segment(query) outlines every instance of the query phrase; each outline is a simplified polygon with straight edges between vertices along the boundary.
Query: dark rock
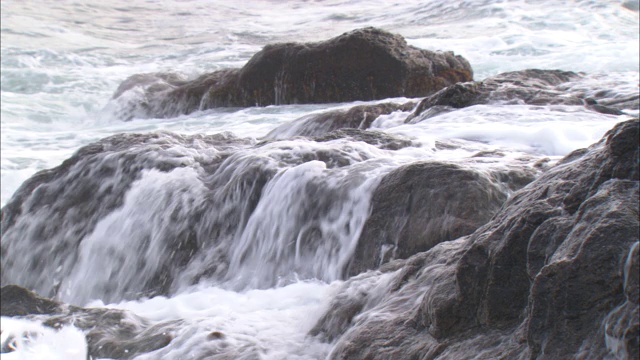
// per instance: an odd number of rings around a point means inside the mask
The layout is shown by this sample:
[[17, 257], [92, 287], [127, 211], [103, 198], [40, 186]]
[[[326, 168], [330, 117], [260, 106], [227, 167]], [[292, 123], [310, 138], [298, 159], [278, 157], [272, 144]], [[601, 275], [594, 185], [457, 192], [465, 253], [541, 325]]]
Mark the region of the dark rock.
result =
[[[389, 351], [396, 358], [526, 358], [547, 359], [570, 358], [598, 359], [607, 358], [637, 358], [639, 320], [638, 249], [638, 201], [639, 191], [638, 168], [638, 119], [618, 124], [599, 142], [585, 151], [576, 152], [511, 197], [490, 221], [470, 235], [454, 241], [440, 243], [428, 251], [382, 266], [378, 271], [364, 273], [345, 282], [332, 307], [314, 328], [312, 334], [337, 341], [331, 359], [357, 358], [378, 359], [389, 358]], [[363, 290], [356, 299], [348, 289], [355, 287]], [[359, 311], [353, 304], [364, 304]], [[374, 285], [364, 286], [364, 281]]]
[[346, 110], [336, 110], [315, 114], [308, 115], [278, 127], [265, 136], [266, 139], [284, 139], [296, 136], [321, 136], [325, 134], [336, 130], [349, 128], [354, 129], [368, 129], [376, 118], [384, 114], [389, 114], [396, 111], [409, 111], [415, 106], [415, 102], [408, 102], [403, 104], [390, 103], [386, 103], [370, 105], [359, 105]]
[[559, 84], [578, 79], [582, 76], [576, 73], [557, 70], [547, 70], [529, 69], [525, 70], [504, 73], [488, 78], [483, 81], [460, 83], [449, 86], [426, 98], [420, 102], [412, 114], [407, 118], [406, 122], [417, 122], [441, 113], [450, 109], [462, 108], [474, 105], [491, 103], [545, 105], [583, 105], [583, 100], [574, 96], [567, 96], [566, 89], [561, 90], [556, 88]]
[[16, 316], [23, 316], [35, 314], [52, 314], [62, 311], [61, 303], [45, 298], [39, 296], [35, 293], [21, 287], [12, 285], [0, 287], [0, 315], [9, 317]]
[[623, 109], [638, 109], [640, 95], [632, 95], [603, 92], [592, 93], [585, 90], [573, 90], [570, 84], [582, 79], [584, 74], [555, 70], [544, 70], [530, 69], [520, 71], [503, 73], [486, 79], [482, 81], [459, 83], [449, 86], [422, 100], [411, 115], [404, 121], [408, 123], [414, 123], [457, 109], [475, 105], [496, 103], [503, 104], [560, 105], [583, 105], [590, 110], [609, 115], [624, 115]]
[[437, 339], [427, 332], [423, 331], [423, 327], [415, 317], [418, 312], [420, 303], [416, 301], [427, 290], [440, 282], [442, 275], [454, 269], [456, 260], [460, 258], [464, 249], [464, 239], [438, 244], [427, 252], [420, 253], [408, 259], [396, 260], [382, 265], [378, 270], [360, 274], [346, 281], [333, 299], [326, 313], [320, 318], [309, 334], [325, 341], [338, 341], [329, 358], [336, 359], [432, 359], [447, 346], [439, 346]]
[[[614, 179], [602, 184], [597, 192], [584, 201], [579, 210], [571, 233], [567, 235], [559, 249], [535, 277], [530, 290], [527, 331], [529, 347], [533, 355], [544, 354], [552, 358], [561, 358], [576, 353], [586, 339], [594, 338], [604, 316], [621, 303], [625, 299], [622, 290], [623, 280], [620, 275], [630, 244], [637, 240], [638, 218], [637, 202], [629, 201], [631, 197], [638, 199], [638, 182]], [[603, 338], [599, 336], [591, 342], [603, 342]], [[603, 350], [590, 349], [595, 354]]]
[[33, 318], [42, 321], [42, 325], [58, 329], [63, 326], [72, 325], [84, 331], [88, 346], [88, 356], [95, 358], [129, 359], [141, 354], [153, 351], [164, 347], [170, 343], [173, 337], [172, 333], [177, 330], [179, 322], [170, 322], [151, 325], [149, 321], [126, 311], [110, 309], [86, 308], [71, 306], [49, 299], [40, 296], [24, 288], [13, 285], [7, 285], [0, 289], [2, 304], [0, 315], [11, 317], [17, 316]]
[[352, 261], [347, 271], [348, 275], [354, 275], [368, 269], [372, 269], [392, 259], [406, 258], [416, 253], [427, 250], [441, 242], [455, 239], [471, 233], [490, 219], [506, 200], [509, 189], [505, 184], [520, 188], [533, 179], [532, 173], [527, 182], [524, 176], [515, 181], [508, 174], [502, 173], [491, 177], [474, 170], [451, 164], [432, 162], [418, 162], [398, 168], [384, 177], [373, 195], [371, 213], [364, 226]]
[[222, 333], [218, 331], [214, 331], [210, 333], [209, 333], [207, 337], [208, 340], [220, 340], [225, 338], [225, 335]]
[[640, 9], [640, 4], [636, 1], [629, 0], [631, 1], [626, 1], [622, 3], [622, 6], [627, 9], [633, 11], [638, 12]]
[[625, 114], [625, 113], [618, 109], [607, 106], [600, 104], [595, 100], [591, 98], [587, 98], [586, 100], [585, 98], [585, 104], [586, 108], [590, 109], [590, 110], [605, 114], [612, 115], [621, 115]]
[[186, 83], [177, 76], [165, 74], [143, 74], [127, 79], [114, 94], [116, 100], [124, 96], [125, 90], [140, 87], [144, 91], [138, 96], [124, 98], [119, 114], [124, 120], [133, 116], [144, 117], [169, 117], [217, 107], [241, 107], [280, 104], [324, 103], [382, 99], [396, 97], [413, 97], [426, 96], [454, 83], [472, 80], [472, 69], [465, 59], [450, 52], [434, 52], [409, 46], [402, 37], [379, 29], [369, 27], [349, 32], [323, 42], [302, 44], [290, 43], [268, 45], [253, 56], [243, 68], [223, 70], [208, 74]]
[[626, 296], [626, 300], [621, 306], [610, 312], [605, 321], [605, 342], [609, 350], [620, 359], [637, 359], [640, 355], [639, 353], [640, 349], [639, 343], [640, 337], [640, 307], [639, 280], [640, 268], [639, 253], [640, 243], [636, 242], [631, 248], [624, 265], [624, 291]]
[[[586, 199], [605, 197], [607, 205], [622, 200], [625, 196], [596, 196], [599, 191], [610, 192], [601, 189], [601, 185], [612, 179], [637, 180], [637, 121], [620, 124], [590, 151], [578, 158], [553, 168], [505, 204], [505, 210], [500, 212], [485, 229], [472, 235], [473, 245], [461, 260], [456, 276], [459, 290], [458, 301], [466, 307], [476, 298], [479, 302], [470, 323], [497, 326], [519, 319], [524, 308], [536, 300], [529, 297], [539, 276], [532, 277], [533, 271], [543, 266], [540, 275], [551, 269], [550, 262], [558, 261], [570, 240], [574, 242], [597, 241], [587, 236], [578, 236], [577, 229], [590, 224], [590, 232], [598, 233], [605, 230], [604, 225], [594, 221], [583, 223], [579, 222], [586, 206], [596, 206]], [[629, 223], [616, 213], [606, 214], [599, 208], [598, 213], [620, 231], [630, 231]], [[603, 248], [601, 258], [606, 259], [616, 253], [615, 241], [607, 240], [610, 245]], [[626, 201], [629, 207], [621, 213], [628, 217], [636, 199], [631, 188]], [[628, 146], [634, 143], [636, 149], [621, 156], [615, 156], [614, 148]], [[626, 237], [637, 232], [636, 229], [624, 236], [614, 236], [620, 245], [630, 240]], [[610, 269], [603, 266], [602, 272], [615, 278]], [[583, 294], [586, 303], [591, 304], [591, 296]], [[568, 266], [571, 262], [564, 261], [556, 266]], [[566, 329], [568, 334], [575, 334], [577, 329]], [[566, 283], [554, 283], [554, 286], [566, 286]], [[584, 270], [584, 276], [594, 272]], [[464, 286], [470, 283], [477, 284], [473, 287]], [[479, 257], [475, 255], [479, 250], [483, 255]], [[571, 222], [570, 231], [566, 222]], [[549, 260], [541, 262], [543, 256]], [[565, 347], [569, 343], [564, 337]], [[563, 317], [559, 313], [557, 320]], [[556, 333], [556, 338], [563, 337]]]
[[415, 97], [431, 93], [447, 85], [460, 81], [468, 81], [472, 76], [471, 68], [466, 60], [449, 52], [437, 53], [408, 46], [403, 37], [370, 27], [352, 31], [323, 42], [308, 44], [281, 44], [269, 45], [256, 55], [242, 68], [239, 81], [240, 89], [252, 97], [244, 106], [257, 104], [316, 103], [382, 99], [401, 96]]

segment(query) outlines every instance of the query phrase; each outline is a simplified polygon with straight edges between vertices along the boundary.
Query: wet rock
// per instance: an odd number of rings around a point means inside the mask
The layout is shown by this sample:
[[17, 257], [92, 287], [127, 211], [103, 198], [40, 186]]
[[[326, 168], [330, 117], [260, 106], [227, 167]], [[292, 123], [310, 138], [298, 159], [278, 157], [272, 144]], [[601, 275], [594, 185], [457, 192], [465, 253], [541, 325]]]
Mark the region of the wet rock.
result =
[[639, 342], [640, 336], [640, 312], [639, 281], [638, 277], [640, 273], [639, 260], [639, 242], [637, 242], [631, 247], [624, 266], [624, 289], [626, 300], [622, 305], [610, 312], [605, 321], [604, 327], [605, 337], [605, 342], [607, 349], [619, 358], [624, 359], [637, 359], [639, 356], [640, 346]]
[[35, 293], [21, 287], [12, 285], [0, 287], [0, 316], [23, 316], [35, 314], [52, 314], [62, 311], [62, 304], [58, 302], [45, 298], [39, 296]]
[[558, 70], [547, 70], [529, 69], [525, 70], [499, 74], [481, 81], [454, 84], [427, 97], [420, 102], [414, 111], [404, 122], [411, 123], [416, 123], [443, 113], [470, 106], [482, 104], [517, 104], [540, 105], [581, 105], [590, 110], [611, 115], [623, 115], [622, 109], [638, 109], [639, 95], [631, 95], [610, 93], [601, 91], [593, 93], [584, 89], [578, 90], [572, 88], [573, 83], [583, 78], [584, 74]]
[[[612, 96], [608, 96], [597, 100], [593, 100], [596, 104], [601, 106], [606, 109], [606, 113], [610, 112], [615, 115], [619, 114], [620, 110], [629, 109], [636, 109], [636, 110], [640, 108], [640, 95], [636, 94], [634, 95], [616, 94], [612, 94]], [[603, 95], [609, 95], [608, 93]]]
[[583, 100], [574, 96], [567, 96], [566, 90], [556, 89], [556, 86], [569, 81], [578, 79], [582, 76], [578, 73], [556, 70], [547, 70], [529, 69], [525, 70], [504, 73], [488, 78], [483, 81], [470, 82], [455, 84], [443, 89], [421, 101], [412, 114], [405, 121], [411, 123], [418, 122], [446, 111], [480, 104], [493, 103], [543, 105], [583, 105]]
[[210, 340], [221, 340], [225, 338], [225, 335], [222, 333], [218, 331], [213, 331], [207, 335], [207, 339]]
[[[316, 140], [302, 139], [256, 143], [226, 134], [203, 136], [183, 136], [170, 133], [120, 134], [84, 147], [58, 167], [37, 174], [26, 182], [2, 210], [2, 236], [1, 283], [21, 285], [79, 306], [97, 298], [107, 303], [146, 296], [167, 295], [205, 279], [233, 281], [239, 288], [272, 286], [294, 272], [304, 278], [322, 278], [328, 281], [341, 278], [343, 266], [332, 263], [347, 260], [326, 252], [326, 261], [319, 266], [314, 262], [324, 249], [337, 249], [348, 244], [367, 216], [369, 183], [365, 174], [375, 163], [356, 166], [376, 156], [378, 150], [360, 140], [382, 148], [397, 148], [410, 144], [405, 138], [352, 129]], [[243, 271], [249, 273], [253, 264], [264, 264], [258, 276], [238, 276]], [[269, 242], [279, 240], [278, 246], [253, 244], [260, 241]], [[352, 207], [358, 208], [355, 214], [341, 216]], [[329, 227], [324, 224], [342, 221], [341, 226]]]
[[[550, 357], [565, 357], [575, 353], [583, 346], [584, 339], [592, 339], [593, 344], [601, 344], [604, 339], [596, 332], [603, 321], [603, 317], [623, 301], [621, 271], [626, 254], [621, 254], [622, 247], [637, 240], [637, 202], [626, 200], [632, 195], [636, 200], [638, 196], [638, 182], [613, 179], [602, 184], [594, 195], [585, 200], [578, 211], [572, 231], [566, 237], [559, 248], [535, 277], [531, 286], [529, 299], [527, 336], [529, 347], [533, 355], [544, 354]], [[594, 348], [589, 351], [595, 355], [605, 349]]]
[[[301, 44], [289, 43], [267, 45], [252, 57], [243, 68], [223, 70], [204, 75], [186, 83], [176, 75], [160, 74], [141, 74], [125, 80], [114, 96], [117, 100], [122, 98], [122, 106], [116, 111], [123, 120], [132, 117], [169, 117], [217, 107], [243, 107], [282, 104], [324, 103], [382, 99], [396, 97], [413, 97], [426, 96], [454, 83], [472, 80], [472, 69], [465, 59], [450, 52], [434, 52], [409, 46], [402, 37], [379, 29], [369, 27], [352, 31], [322, 42]], [[139, 90], [137, 94], [131, 93], [135, 86]]]
[[2, 304], [0, 315], [10, 317], [19, 316], [41, 321], [43, 325], [57, 329], [63, 326], [68, 326], [72, 325], [82, 330], [85, 334], [88, 347], [88, 355], [93, 358], [130, 359], [140, 354], [153, 351], [164, 347], [170, 343], [173, 337], [172, 333], [177, 329], [179, 322], [170, 322], [151, 325], [149, 321], [126, 311], [110, 309], [86, 308], [72, 306], [42, 297], [24, 288], [13, 285], [7, 285], [0, 289]]
[[[58, 167], [39, 172], [23, 184], [2, 210], [2, 270], [1, 277], [3, 285], [15, 283], [34, 289], [49, 296], [54, 296], [66, 287], [65, 282], [74, 271], [77, 276], [84, 276], [76, 270], [82, 250], [81, 244], [95, 232], [97, 224], [124, 206], [127, 192], [149, 172], [170, 173], [180, 169], [190, 168], [207, 173], [215, 172], [229, 154], [229, 150], [247, 146], [250, 142], [224, 134], [184, 136], [167, 133], [121, 134], [106, 138], [82, 148]], [[104, 278], [111, 276], [122, 276], [117, 285], [102, 284], [103, 290], [92, 289], [86, 284], [87, 296], [74, 300], [80, 303], [95, 299], [98, 293], [109, 294], [103, 301], [113, 301], [143, 293], [150, 295], [169, 292], [176, 271], [187, 264], [203, 241], [194, 230], [206, 210], [207, 202], [203, 199], [193, 204], [188, 215], [180, 208], [188, 205], [173, 201], [174, 195], [178, 200], [187, 190], [168, 187], [164, 206], [177, 206], [171, 217], [160, 221], [168, 228], [158, 227], [157, 246], [164, 247], [157, 264], [148, 263], [143, 255], [132, 264], [138, 270], [132, 274], [110, 274], [106, 267]], [[147, 235], [140, 233], [139, 243], [132, 242], [120, 250], [105, 245], [95, 251], [112, 255], [116, 261], [114, 271], [126, 265], [124, 257], [115, 256], [120, 251], [148, 251], [151, 244]], [[245, 184], [240, 179], [236, 182], [227, 177], [231, 184], [257, 193], [270, 175], [256, 163], [254, 173], [247, 169]], [[107, 231], [117, 241], [118, 227], [126, 231], [125, 221], [136, 223], [134, 215], [121, 214], [125, 217]], [[136, 231], [145, 228], [139, 223], [131, 232], [130, 238], [136, 238]], [[225, 214], [231, 218], [241, 219], [243, 209], [237, 214]], [[154, 194], [146, 197], [151, 202], [160, 195]], [[220, 185], [212, 181], [209, 185], [215, 188]], [[199, 157], [192, 154], [199, 151]], [[150, 269], [147, 274], [143, 269]]]
[[[330, 359], [361, 358], [384, 359], [393, 351], [394, 358], [523, 358], [552, 359], [577, 357], [587, 359], [616, 358], [625, 359], [638, 357], [638, 279], [638, 120], [631, 120], [617, 125], [589, 149], [572, 154], [510, 198], [488, 223], [470, 235], [454, 241], [440, 243], [427, 252], [417, 254], [407, 259], [390, 262], [374, 272], [368, 272], [348, 280], [336, 297], [335, 304], [320, 320], [312, 334], [337, 341]], [[376, 284], [385, 284], [385, 295], [379, 295], [375, 288], [360, 286], [363, 291], [356, 299], [349, 290], [364, 280]], [[359, 311], [353, 304], [364, 304]]]
[[[444, 302], [440, 306], [459, 307], [469, 322], [455, 330], [480, 324], [499, 327], [521, 319], [522, 312], [529, 304], [530, 347], [535, 355], [543, 349], [545, 354], [552, 354], [553, 350], [536, 348], [540, 342], [553, 345], [559, 349], [577, 351], [577, 340], [586, 338], [597, 320], [602, 318], [602, 314], [595, 310], [585, 311], [589, 306], [606, 308], [617, 302], [615, 278], [619, 278], [617, 266], [611, 267], [611, 260], [621, 256], [618, 252], [621, 246], [626, 248], [637, 234], [637, 167], [637, 138], [637, 120], [618, 125], [599, 143], [580, 157], [549, 170], [539, 179], [508, 201], [504, 209], [485, 227], [472, 236], [472, 244], [461, 260], [456, 273], [457, 293], [454, 301]], [[616, 147], [635, 146], [634, 150], [616, 155]], [[537, 287], [549, 281], [554, 282], [543, 291]], [[553, 327], [564, 322], [567, 327], [557, 332]], [[604, 286], [594, 284], [605, 277], [609, 279]], [[562, 299], [575, 298], [579, 296], [581, 300], [564, 303]], [[592, 294], [581, 294], [589, 288], [598, 290]], [[597, 268], [590, 270], [582, 269], [587, 263]], [[573, 323], [567, 320], [574, 317], [579, 320]], [[581, 310], [568, 310], [573, 305]], [[579, 246], [585, 251], [575, 253]]]
[[358, 129], [342, 129], [333, 131], [324, 135], [312, 138], [314, 141], [323, 142], [341, 139], [347, 139], [351, 141], [360, 141], [377, 147], [381, 149], [396, 150], [407, 147], [412, 146], [413, 142], [409, 139], [397, 135], [393, 135], [380, 131], [375, 131], [371, 130], [365, 131]]
[[[392, 259], [405, 258], [422, 251], [426, 251], [441, 242], [455, 239], [471, 233], [490, 219], [506, 200], [509, 189], [504, 183], [511, 184], [518, 188], [525, 185], [512, 181], [508, 174], [504, 173], [499, 176], [492, 176], [451, 164], [432, 162], [418, 162], [398, 168], [384, 177], [373, 195], [371, 213], [364, 226], [352, 262], [346, 272], [351, 276], [368, 269], [372, 269]], [[527, 181], [534, 179], [532, 174]]]
[[454, 271], [456, 262], [462, 255], [466, 241], [462, 239], [441, 243], [435, 246], [429, 251], [417, 254], [407, 259], [395, 260], [382, 265], [378, 270], [362, 273], [347, 280], [341, 287], [329, 306], [327, 311], [318, 321], [309, 334], [323, 341], [337, 341], [329, 357], [333, 359], [392, 359], [434, 358], [446, 347], [439, 344], [437, 339], [423, 330], [424, 326], [415, 318], [420, 306], [419, 299], [425, 291], [437, 284], [450, 272]]
[[414, 102], [407, 102], [402, 104], [392, 103], [385, 103], [370, 105], [359, 105], [346, 110], [336, 110], [315, 114], [308, 115], [278, 127], [265, 136], [266, 139], [284, 139], [296, 136], [321, 136], [330, 132], [341, 129], [368, 129], [376, 118], [384, 114], [389, 114], [396, 111], [409, 111], [417, 104]]
[[586, 108], [591, 110], [597, 112], [610, 115], [621, 115], [625, 114], [621, 110], [611, 107], [603, 105], [599, 103], [594, 99], [590, 98], [586, 98], [584, 101], [585, 105]]

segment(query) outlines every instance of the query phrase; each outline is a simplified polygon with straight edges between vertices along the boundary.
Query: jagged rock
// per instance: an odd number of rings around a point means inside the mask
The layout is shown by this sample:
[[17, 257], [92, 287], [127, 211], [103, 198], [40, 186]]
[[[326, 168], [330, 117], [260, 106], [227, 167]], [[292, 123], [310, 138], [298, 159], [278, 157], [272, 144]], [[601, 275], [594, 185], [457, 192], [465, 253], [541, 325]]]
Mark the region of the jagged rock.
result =
[[[450, 52], [434, 52], [409, 46], [402, 37], [379, 29], [369, 27], [352, 31], [323, 42], [302, 44], [288, 43], [267, 45], [259, 52], [255, 54], [243, 68], [223, 70], [203, 75], [192, 81], [186, 82], [178, 76], [169, 74], [149, 74], [135, 75], [124, 82], [113, 95], [116, 100], [122, 98], [118, 115], [125, 120], [134, 117], [169, 117], [217, 107], [232, 107], [263, 106], [275, 104], [312, 103], [324, 103], [382, 99], [396, 97], [414, 97], [425, 96], [457, 82], [472, 80], [472, 69], [465, 59]], [[124, 95], [135, 88], [140, 89], [137, 95]]]
[[[637, 357], [640, 320], [638, 316], [638, 194], [638, 119], [617, 124], [600, 142], [586, 150], [573, 153], [509, 199], [491, 220], [472, 234], [454, 241], [441, 243], [426, 252], [382, 266], [378, 271], [364, 273], [345, 282], [333, 305], [312, 331], [312, 335], [337, 341], [330, 359], [437, 358], [462, 358], [553, 359], [578, 357], [588, 359], [614, 358], [625, 359]], [[359, 288], [361, 292], [347, 291], [351, 288]]]
[[149, 321], [126, 311], [110, 309], [86, 308], [71, 306], [50, 299], [44, 298], [24, 288], [13, 285], [7, 285], [0, 288], [1, 308], [0, 315], [11, 317], [17, 316], [38, 319], [46, 326], [57, 329], [63, 326], [72, 325], [84, 331], [88, 347], [88, 356], [95, 358], [129, 359], [141, 354], [161, 348], [169, 344], [172, 339], [172, 333], [178, 328], [179, 322], [169, 322], [150, 325]]
[[459, 308], [458, 316], [467, 320], [450, 329], [441, 329], [440, 333], [449, 334], [478, 324], [499, 327], [521, 319], [523, 310], [528, 306], [527, 333], [529, 348], [534, 357], [540, 355], [562, 357], [578, 351], [584, 339], [594, 336], [604, 315], [620, 302], [621, 295], [620, 258], [625, 257], [630, 245], [637, 241], [638, 141], [638, 121], [632, 121], [618, 125], [590, 150], [555, 167], [511, 199], [487, 227], [471, 236], [472, 244], [459, 263], [456, 273], [456, 293], [454, 297], [425, 308]]
[[422, 100], [405, 122], [412, 123], [418, 122], [451, 110], [481, 104], [493, 103], [510, 104], [551, 105], [584, 105], [590, 109], [601, 113], [617, 115], [623, 114], [620, 110], [626, 108], [638, 109], [638, 95], [620, 97], [602, 92], [596, 94], [599, 98], [588, 97], [587, 93], [572, 91], [566, 83], [581, 79], [584, 74], [558, 70], [547, 70], [529, 69], [520, 71], [503, 73], [481, 81], [453, 84]]
[[640, 273], [639, 249], [640, 242], [636, 242], [631, 248], [625, 263], [624, 272], [624, 289], [626, 300], [623, 305], [610, 312], [605, 321], [604, 329], [605, 343], [608, 349], [619, 358], [624, 359], [636, 359], [640, 357], [640, 346], [639, 342], [640, 336], [640, 308], [639, 281], [638, 277]]
[[461, 258], [467, 238], [445, 242], [434, 246], [430, 251], [419, 253], [407, 259], [395, 260], [382, 265], [377, 271], [370, 271], [351, 278], [344, 283], [325, 313], [319, 320], [309, 334], [325, 341], [335, 341], [336, 345], [328, 358], [335, 359], [433, 359], [445, 346], [440, 345], [437, 340], [416, 321], [417, 308], [422, 294], [455, 269], [456, 260]]
[[268, 133], [265, 137], [267, 139], [284, 139], [296, 136], [320, 136], [333, 131], [341, 129], [368, 129], [376, 118], [384, 114], [389, 114], [396, 111], [409, 111], [417, 104], [414, 102], [407, 102], [402, 104], [392, 103], [385, 103], [370, 105], [359, 105], [346, 110], [337, 110], [329, 111], [318, 114], [311, 114], [282, 125]]
[[520, 188], [535, 178], [535, 171], [520, 170], [521, 174], [515, 171], [510, 175], [506, 173], [486, 174], [457, 165], [434, 162], [418, 162], [398, 168], [384, 177], [373, 195], [371, 213], [364, 226], [352, 261], [347, 272], [351, 276], [368, 269], [372, 269], [392, 259], [404, 258], [429, 249], [441, 242], [455, 239], [471, 233], [490, 219], [506, 200], [511, 187]]

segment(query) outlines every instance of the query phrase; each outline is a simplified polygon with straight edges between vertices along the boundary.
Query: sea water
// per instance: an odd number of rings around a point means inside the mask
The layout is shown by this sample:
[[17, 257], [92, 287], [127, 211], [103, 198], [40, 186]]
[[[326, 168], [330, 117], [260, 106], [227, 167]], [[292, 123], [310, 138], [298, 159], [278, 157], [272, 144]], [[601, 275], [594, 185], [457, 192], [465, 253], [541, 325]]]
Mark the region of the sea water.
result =
[[[450, 50], [470, 60], [476, 81], [501, 72], [535, 68], [585, 72], [588, 76], [569, 85], [575, 90], [587, 93], [605, 89], [628, 96], [639, 93], [638, 1], [401, 1], [375, 0], [279, 1], [169, 0], [127, 1], [7, 1], [1, 2], [1, 202], [4, 206], [21, 183], [38, 171], [57, 166], [80, 147], [113, 134], [164, 130], [185, 134], [228, 132], [257, 141], [276, 127], [306, 115], [333, 109], [345, 109], [363, 102], [214, 109], [168, 119], [134, 119], [126, 123], [115, 117], [111, 96], [122, 81], [132, 74], [166, 71], [193, 78], [208, 71], [241, 66], [266, 44], [291, 41], [321, 41], [359, 27], [374, 26], [403, 35], [411, 45], [430, 50]], [[236, 348], [250, 348], [265, 359], [314, 359], [326, 357], [332, 346], [305, 337], [341, 282], [334, 272], [348, 257], [367, 213], [369, 197], [380, 175], [401, 164], [421, 159], [438, 159], [464, 164], [472, 153], [498, 149], [506, 155], [476, 166], [501, 167], [524, 157], [556, 159], [576, 149], [592, 144], [616, 123], [630, 117], [599, 114], [578, 106], [493, 105], [472, 106], [411, 125], [402, 123], [408, 113], [397, 112], [377, 118], [372, 128], [412, 138], [416, 146], [392, 152], [357, 143], [331, 142], [322, 146], [349, 147], [367, 155], [360, 182], [347, 185], [354, 195], [321, 224], [337, 238], [332, 249], [341, 248], [341, 256], [326, 255], [320, 263], [306, 268], [300, 253], [282, 258], [277, 236], [293, 226], [282, 219], [297, 200], [285, 192], [297, 183], [329, 176], [321, 163], [279, 169], [282, 173], [266, 192], [271, 202], [257, 209], [259, 218], [248, 224], [233, 252], [237, 259], [256, 258], [250, 262], [231, 261], [238, 273], [254, 274], [258, 271], [280, 271], [282, 264], [297, 270], [278, 281], [249, 277], [175, 288], [171, 296], [106, 303], [88, 290], [105, 279], [80, 277], [67, 284], [67, 301], [81, 305], [126, 309], [155, 321], [182, 319], [186, 325], [168, 347], [138, 358], [197, 358], [202, 338], [212, 330], [224, 332]], [[2, 318], [2, 337], [14, 334], [18, 351], [1, 356], [8, 359], [71, 358], [86, 351], [82, 336], [71, 326], [56, 332], [35, 323]], [[304, 152], [304, 147], [315, 146], [299, 138], [285, 148]], [[259, 258], [266, 253], [275, 259], [267, 270]], [[456, 144], [442, 151], [436, 147], [437, 142]], [[272, 235], [259, 239], [255, 234], [273, 231]], [[353, 227], [348, 234], [332, 228]], [[92, 233], [98, 245], [102, 240], [100, 233]], [[637, 116], [637, 110], [627, 109], [625, 113]], [[108, 226], [106, 218], [96, 229]], [[190, 191], [199, 191], [195, 184]]]

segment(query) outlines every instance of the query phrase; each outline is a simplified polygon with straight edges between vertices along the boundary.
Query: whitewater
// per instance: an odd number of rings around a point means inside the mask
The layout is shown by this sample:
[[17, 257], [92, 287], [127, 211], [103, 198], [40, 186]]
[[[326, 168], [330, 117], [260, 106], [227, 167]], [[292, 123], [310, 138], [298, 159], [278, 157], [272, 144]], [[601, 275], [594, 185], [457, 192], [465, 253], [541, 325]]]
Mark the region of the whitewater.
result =
[[[439, 115], [415, 124], [404, 123], [411, 111], [397, 111], [377, 117], [370, 128], [404, 138], [412, 145], [393, 151], [359, 141], [340, 139], [323, 142], [288, 136], [288, 124], [299, 118], [360, 105], [390, 102], [399, 104], [418, 99], [397, 98], [364, 102], [211, 109], [169, 118], [118, 118], [118, 103], [112, 97], [119, 84], [134, 73], [173, 72], [190, 79], [215, 70], [241, 67], [268, 43], [322, 41], [358, 28], [373, 26], [404, 36], [409, 44], [423, 49], [451, 51], [468, 59], [478, 81], [504, 72], [528, 69], [556, 69], [585, 73], [583, 78], [564, 84], [567, 90], [589, 95], [605, 89], [620, 96], [637, 95], [640, 78], [638, 1], [407, 1], [369, 0], [285, 1], [166, 0], [128, 1], [2, 1], [1, 5], [1, 206], [5, 206], [23, 182], [41, 170], [56, 167], [82, 147], [115, 134], [157, 134], [165, 161], [182, 165], [171, 172], [144, 170], [141, 177], [132, 181], [121, 204], [90, 220], [96, 224], [82, 239], [77, 258], [58, 258], [32, 272], [18, 266], [10, 277], [32, 283], [45, 296], [56, 293], [59, 300], [73, 305], [128, 310], [157, 324], [180, 321], [169, 346], [133, 358], [138, 359], [201, 359], [216, 353], [222, 358], [271, 359], [324, 359], [333, 351], [332, 343], [307, 336], [346, 280], [344, 272], [370, 213], [371, 197], [382, 176], [405, 164], [420, 160], [441, 160], [489, 174], [528, 165], [533, 172], [599, 140], [612, 126], [639, 114], [635, 109], [623, 109], [623, 115], [602, 114], [581, 106], [560, 105], [494, 104], [477, 105]], [[16, 336], [16, 351], [1, 354], [3, 359], [87, 359], [87, 345], [81, 331], [70, 325], [56, 332], [38, 322], [2, 317], [2, 345]], [[143, 285], [153, 281], [170, 237], [188, 234], [194, 215], [210, 218], [210, 228], [196, 228], [196, 235], [215, 232], [222, 239], [213, 252], [198, 255], [165, 285], [168, 295], [145, 294]], [[223, 150], [208, 145], [222, 141], [236, 152], [223, 162], [220, 178], [204, 178], [203, 164], [214, 162]], [[383, 295], [390, 288], [390, 275], [362, 280], [360, 291]], [[346, 165], [315, 159], [301, 161], [310, 153], [337, 153]], [[264, 178], [259, 201], [254, 199], [254, 184]], [[499, 152], [502, 156], [477, 159], [473, 154]], [[19, 251], [54, 251], [25, 244]], [[136, 159], [159, 160], [141, 151]]]

